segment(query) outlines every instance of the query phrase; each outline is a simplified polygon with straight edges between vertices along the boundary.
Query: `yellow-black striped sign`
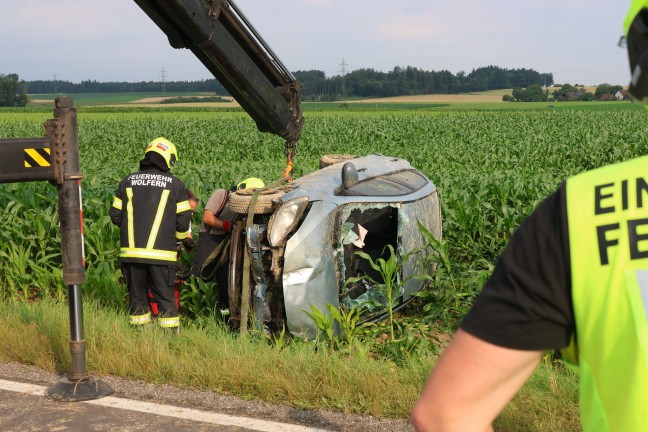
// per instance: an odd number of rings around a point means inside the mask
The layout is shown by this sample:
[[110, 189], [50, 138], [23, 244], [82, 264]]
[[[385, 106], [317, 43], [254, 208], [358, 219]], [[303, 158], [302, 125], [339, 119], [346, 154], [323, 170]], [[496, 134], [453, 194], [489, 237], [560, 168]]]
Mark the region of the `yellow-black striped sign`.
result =
[[36, 138], [20, 138], [0, 139], [0, 183], [33, 181], [46, 180], [50, 181], [55, 179], [55, 169], [56, 161], [53, 154], [50, 151], [50, 139], [47, 137], [40, 137]]
[[50, 161], [50, 148], [24, 148], [24, 165], [26, 168], [39, 167], [47, 167], [51, 166]]

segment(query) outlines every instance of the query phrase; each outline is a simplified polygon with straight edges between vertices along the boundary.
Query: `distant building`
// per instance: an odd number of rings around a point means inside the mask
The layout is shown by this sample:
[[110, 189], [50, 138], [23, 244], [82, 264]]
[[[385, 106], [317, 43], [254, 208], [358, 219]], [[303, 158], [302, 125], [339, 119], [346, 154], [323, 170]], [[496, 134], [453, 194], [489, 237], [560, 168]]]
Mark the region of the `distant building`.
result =
[[584, 93], [585, 92], [566, 92], [562, 94], [562, 96], [564, 100], [579, 100]]
[[618, 100], [630, 100], [630, 97], [627, 90], [618, 90], [614, 95], [615, 99]]
[[615, 100], [615, 95], [610, 93], [604, 93], [606, 94], [602, 94], [599, 98], [598, 101], [610, 101]]

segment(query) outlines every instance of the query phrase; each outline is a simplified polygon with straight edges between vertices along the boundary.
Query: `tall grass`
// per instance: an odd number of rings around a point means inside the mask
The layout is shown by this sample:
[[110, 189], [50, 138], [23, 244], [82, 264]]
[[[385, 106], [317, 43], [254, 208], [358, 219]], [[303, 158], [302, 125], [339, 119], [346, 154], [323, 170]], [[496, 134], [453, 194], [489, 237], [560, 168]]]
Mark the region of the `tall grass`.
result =
[[[85, 335], [87, 342], [87, 365], [90, 373], [140, 379], [152, 383], [171, 383], [175, 386], [230, 394], [241, 397], [284, 403], [300, 408], [319, 408], [407, 419], [434, 360], [433, 356], [416, 359], [398, 366], [392, 362], [328, 349], [314, 350], [311, 343], [296, 342], [279, 349], [258, 335], [244, 338], [230, 332], [215, 320], [204, 319], [184, 323], [179, 334], [168, 333], [153, 325], [140, 329], [130, 328], [125, 314], [87, 301], [84, 306]], [[0, 361], [18, 361], [61, 373], [70, 369], [68, 343], [69, 339], [68, 310], [65, 304], [46, 300], [36, 303], [0, 303]], [[575, 389], [570, 373], [560, 366], [546, 360], [526, 386], [496, 422], [504, 430], [546, 431], [551, 430], [578, 430]]]
[[[418, 395], [422, 369], [420, 365], [397, 369], [389, 362], [349, 357], [333, 350], [314, 351], [309, 343], [294, 343], [279, 350], [263, 339], [240, 337], [213, 320], [202, 320], [184, 323], [179, 334], [171, 334], [153, 325], [137, 330], [130, 328], [126, 315], [86, 301], [84, 314], [88, 369], [99, 375], [110, 374], [157, 383], [172, 383], [177, 386], [222, 392], [248, 398], [257, 398], [273, 402], [283, 402], [304, 408], [321, 407], [393, 417], [405, 417]], [[0, 361], [14, 360], [60, 371], [69, 369], [67, 311], [65, 304], [46, 301], [33, 304], [19, 303], [0, 304], [0, 314], [3, 324], [0, 330]]]
[[547, 354], [530, 379], [494, 422], [495, 431], [581, 431], [578, 402], [578, 381], [569, 369], [557, 361], [553, 359]]

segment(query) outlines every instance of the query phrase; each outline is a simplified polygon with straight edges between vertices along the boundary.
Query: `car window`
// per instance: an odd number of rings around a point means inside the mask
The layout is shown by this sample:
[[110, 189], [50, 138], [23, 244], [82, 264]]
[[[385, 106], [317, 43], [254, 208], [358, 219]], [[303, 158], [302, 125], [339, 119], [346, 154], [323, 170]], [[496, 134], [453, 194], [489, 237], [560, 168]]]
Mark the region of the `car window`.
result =
[[428, 180], [418, 172], [411, 170], [406, 170], [364, 180], [347, 189], [340, 189], [337, 194], [348, 196], [393, 196], [406, 195], [418, 190], [427, 184]]

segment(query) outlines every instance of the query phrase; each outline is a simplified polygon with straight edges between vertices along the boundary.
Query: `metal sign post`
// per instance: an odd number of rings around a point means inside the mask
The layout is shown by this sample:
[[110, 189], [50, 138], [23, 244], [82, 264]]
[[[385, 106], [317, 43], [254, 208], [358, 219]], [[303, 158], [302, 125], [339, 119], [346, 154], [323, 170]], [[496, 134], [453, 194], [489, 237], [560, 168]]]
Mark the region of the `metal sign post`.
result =
[[46, 180], [52, 181], [58, 188], [58, 204], [62, 254], [63, 280], [68, 287], [69, 303], [71, 371], [47, 390], [46, 394], [52, 398], [64, 401], [77, 401], [95, 399], [111, 394], [114, 390], [102, 381], [88, 375], [86, 369], [86, 344], [83, 333], [82, 284], [85, 280], [85, 260], [83, 242], [83, 217], [81, 201], [81, 178], [79, 158], [78, 130], [76, 113], [70, 97], [58, 97], [55, 102], [54, 118], [45, 123], [45, 138], [12, 139], [0, 140], [0, 183]]

